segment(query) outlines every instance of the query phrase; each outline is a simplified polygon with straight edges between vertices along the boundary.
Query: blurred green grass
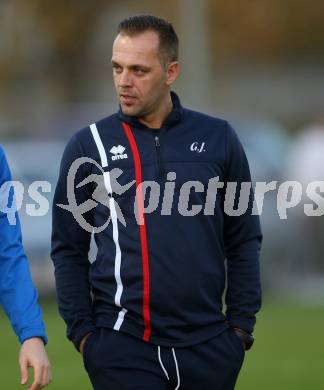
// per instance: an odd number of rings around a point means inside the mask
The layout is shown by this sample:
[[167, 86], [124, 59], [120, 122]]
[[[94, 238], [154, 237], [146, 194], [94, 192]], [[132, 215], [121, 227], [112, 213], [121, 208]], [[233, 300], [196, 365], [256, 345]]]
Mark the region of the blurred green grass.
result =
[[[323, 334], [324, 326], [324, 306], [308, 306], [296, 303], [266, 300], [259, 315], [255, 334], [256, 342], [252, 351], [246, 353], [244, 365], [235, 390], [319, 390], [324, 389], [324, 342]], [[65, 337], [65, 327], [57, 312], [56, 304], [52, 302], [44, 302], [43, 307], [50, 342], [47, 348], [53, 368], [53, 382], [49, 388], [53, 390], [90, 390], [91, 386], [83, 366], [82, 359]], [[23, 388], [19, 383], [19, 371], [17, 362], [19, 347], [16, 338], [2, 312], [0, 318], [1, 335], [0, 340], [1, 349], [0, 388], [7, 390], [14, 390]]]

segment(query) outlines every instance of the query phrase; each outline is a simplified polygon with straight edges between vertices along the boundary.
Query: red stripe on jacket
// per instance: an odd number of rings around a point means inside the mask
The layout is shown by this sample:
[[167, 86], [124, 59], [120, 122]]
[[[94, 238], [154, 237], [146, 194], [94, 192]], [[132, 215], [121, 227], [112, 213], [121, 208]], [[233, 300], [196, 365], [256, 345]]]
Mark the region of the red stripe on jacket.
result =
[[144, 205], [143, 194], [141, 186], [142, 182], [142, 172], [140, 156], [133, 133], [129, 125], [123, 122], [123, 127], [129, 142], [134, 159], [135, 169], [136, 191], [137, 209], [139, 221], [142, 260], [143, 276], [143, 308], [144, 330], [143, 341], [149, 341], [151, 334], [150, 309], [149, 303], [150, 303], [149, 257], [148, 253], [147, 234], [144, 211]]

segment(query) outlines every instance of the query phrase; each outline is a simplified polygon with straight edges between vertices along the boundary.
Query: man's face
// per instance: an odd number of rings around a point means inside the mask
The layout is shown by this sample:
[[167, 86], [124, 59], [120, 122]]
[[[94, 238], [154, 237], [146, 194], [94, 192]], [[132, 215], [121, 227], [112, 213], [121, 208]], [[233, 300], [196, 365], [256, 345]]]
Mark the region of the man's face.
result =
[[169, 90], [168, 74], [167, 70], [163, 67], [159, 53], [159, 37], [154, 31], [147, 31], [138, 35], [130, 36], [119, 34], [114, 41], [112, 55], [113, 76], [116, 90], [123, 113], [130, 116], [141, 117], [152, 114], [158, 110]]

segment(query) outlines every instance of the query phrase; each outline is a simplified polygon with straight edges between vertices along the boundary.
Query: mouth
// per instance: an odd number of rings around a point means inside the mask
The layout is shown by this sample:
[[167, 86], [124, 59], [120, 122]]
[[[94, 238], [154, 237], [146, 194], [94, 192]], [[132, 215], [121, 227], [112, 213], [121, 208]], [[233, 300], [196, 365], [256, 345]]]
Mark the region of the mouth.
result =
[[120, 94], [120, 99], [121, 103], [130, 104], [134, 103], [136, 99], [136, 97], [131, 95], [125, 94]]

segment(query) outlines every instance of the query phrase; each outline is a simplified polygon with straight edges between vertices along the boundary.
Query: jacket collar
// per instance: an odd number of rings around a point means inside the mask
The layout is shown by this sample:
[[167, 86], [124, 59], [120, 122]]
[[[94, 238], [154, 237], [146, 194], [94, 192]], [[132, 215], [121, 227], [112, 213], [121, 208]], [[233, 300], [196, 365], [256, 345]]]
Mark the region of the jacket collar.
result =
[[[178, 123], [181, 119], [183, 114], [183, 108], [181, 104], [180, 100], [178, 96], [175, 92], [171, 91], [171, 97], [173, 105], [173, 109], [172, 110], [165, 119], [162, 125], [163, 128], [171, 127]], [[131, 126], [136, 128], [149, 129], [149, 127], [139, 121], [136, 117], [132, 116], [128, 116], [123, 113], [120, 106], [119, 107], [118, 116], [120, 120], [127, 123]]]

